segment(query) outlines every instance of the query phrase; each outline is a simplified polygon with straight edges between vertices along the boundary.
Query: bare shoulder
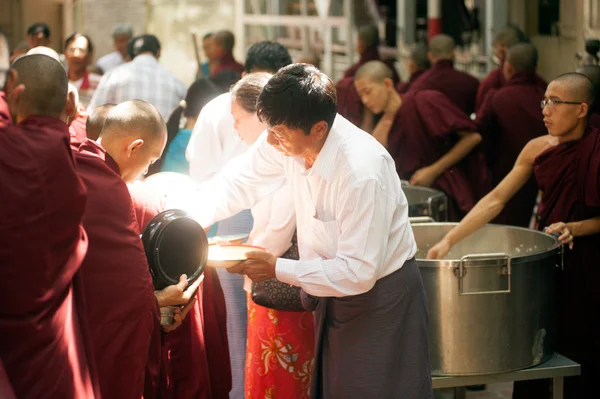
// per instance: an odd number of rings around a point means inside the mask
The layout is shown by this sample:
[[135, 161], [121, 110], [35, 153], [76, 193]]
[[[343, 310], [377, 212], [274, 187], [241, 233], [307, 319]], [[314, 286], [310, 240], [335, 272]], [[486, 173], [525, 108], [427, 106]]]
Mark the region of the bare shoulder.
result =
[[534, 161], [538, 156], [549, 148], [554, 146], [558, 144], [558, 139], [549, 135], [545, 135], [533, 139], [528, 142], [525, 146], [521, 152], [520, 158], [524, 161], [533, 164]]

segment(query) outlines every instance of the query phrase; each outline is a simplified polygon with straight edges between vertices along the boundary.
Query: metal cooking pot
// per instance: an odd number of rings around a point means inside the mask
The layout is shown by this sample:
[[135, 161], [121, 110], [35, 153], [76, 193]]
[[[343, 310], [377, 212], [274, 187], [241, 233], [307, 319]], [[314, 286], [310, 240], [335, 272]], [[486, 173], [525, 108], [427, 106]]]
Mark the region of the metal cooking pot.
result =
[[497, 225], [488, 225], [454, 246], [444, 260], [425, 260], [429, 248], [441, 240], [456, 224], [452, 223], [412, 224], [418, 248], [417, 259], [427, 295], [429, 308], [429, 334], [431, 367], [433, 375], [476, 375], [506, 372], [536, 365], [548, 359], [553, 353], [555, 342], [555, 290], [557, 268], [562, 267], [560, 242], [553, 236], [525, 228]]
[[178, 284], [180, 275], [187, 274], [189, 285], [198, 279], [203, 272], [207, 262], [208, 254], [208, 240], [204, 230], [187, 212], [176, 209], [164, 211], [156, 215], [147, 225], [142, 235], [142, 240], [155, 288], [159, 291], [170, 285]]
[[[447, 202], [447, 196], [441, 191], [430, 188], [411, 185], [406, 181], [402, 180], [401, 183], [402, 189], [406, 196], [409, 206], [409, 217], [413, 218], [418, 217], [424, 217], [431, 218], [435, 221], [439, 222], [443, 222], [447, 220], [447, 211], [448, 207]], [[419, 221], [417, 218], [415, 222]]]

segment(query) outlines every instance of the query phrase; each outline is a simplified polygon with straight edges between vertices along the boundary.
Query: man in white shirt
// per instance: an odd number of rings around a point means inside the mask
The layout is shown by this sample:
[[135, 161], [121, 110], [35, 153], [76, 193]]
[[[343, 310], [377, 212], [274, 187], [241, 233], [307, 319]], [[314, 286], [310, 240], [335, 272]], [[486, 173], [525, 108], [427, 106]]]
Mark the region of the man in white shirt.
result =
[[119, 24], [115, 26], [112, 34], [115, 51], [112, 52], [98, 59], [96, 65], [104, 73], [124, 63], [125, 61], [127, 44], [133, 36], [133, 27], [129, 24]]
[[416, 245], [408, 218], [408, 205], [390, 155], [374, 138], [336, 114], [337, 105], [334, 83], [314, 67], [303, 64], [294, 64], [282, 69], [269, 80], [257, 102], [258, 115], [267, 126], [267, 133], [256, 142], [236, 165], [200, 187], [195, 214], [201, 224], [205, 225], [251, 207], [288, 181], [292, 189], [296, 211], [300, 261], [279, 259], [265, 252], [249, 252], [248, 259], [229, 270], [247, 275], [255, 282], [277, 277], [280, 281], [302, 287], [303, 303], [308, 310], [315, 309], [317, 344], [310, 398], [382, 398], [433, 399], [427, 340], [427, 305], [421, 277], [415, 259]]
[[153, 35], [142, 35], [133, 39], [133, 45], [132, 49], [134, 58], [131, 62], [116, 67], [103, 76], [88, 107], [90, 111], [97, 106], [109, 103], [118, 104], [122, 102], [137, 99], [145, 101], [155, 106], [165, 120], [184, 98], [187, 91], [186, 86], [158, 63], [161, 48], [159, 40]]
[[[241, 140], [234, 127], [234, 119], [231, 113], [231, 93], [225, 93], [210, 101], [202, 110], [195, 125], [186, 152], [186, 157], [190, 164], [190, 175], [197, 184], [207, 181], [223, 170], [228, 163], [248, 150], [249, 146]], [[246, 294], [243, 289], [244, 279], [240, 275], [229, 274], [223, 270], [218, 270], [226, 301], [227, 311], [227, 329], [231, 359], [233, 385], [230, 394], [230, 399], [244, 399], [244, 380], [246, 345], [247, 317]], [[251, 46], [248, 50], [245, 63], [245, 74], [256, 72], [267, 72], [274, 73], [282, 67], [291, 64], [292, 60], [287, 49], [279, 43], [268, 41], [262, 41]], [[253, 219], [248, 207], [236, 215], [218, 223], [216, 235], [243, 234], [250, 233], [253, 227]]]

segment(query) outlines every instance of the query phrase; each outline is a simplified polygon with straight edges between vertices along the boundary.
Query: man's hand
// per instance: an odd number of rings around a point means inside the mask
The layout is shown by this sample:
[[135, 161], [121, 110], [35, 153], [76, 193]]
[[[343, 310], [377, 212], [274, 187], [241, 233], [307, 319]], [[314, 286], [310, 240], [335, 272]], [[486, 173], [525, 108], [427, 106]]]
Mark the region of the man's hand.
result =
[[415, 172], [412, 176], [409, 181], [411, 185], [426, 187], [431, 187], [438, 176], [438, 174], [436, 170], [430, 166], [428, 166], [420, 169]]
[[171, 306], [186, 305], [195, 294], [204, 277], [202, 274], [193, 284], [188, 287], [187, 276], [184, 274], [180, 276], [179, 284], [169, 286], [160, 291], [156, 291], [155, 294], [159, 307]]
[[574, 242], [573, 241], [574, 238], [571, 230], [567, 224], [563, 222], [559, 222], [551, 225], [546, 228], [545, 232], [549, 234], [559, 234], [558, 240], [563, 244], [568, 245], [569, 249], [573, 249]]
[[253, 251], [246, 253], [247, 261], [242, 262], [243, 274], [247, 275], [253, 282], [259, 282], [271, 279], [276, 277], [275, 269], [277, 258], [269, 252], [261, 251]]
[[439, 242], [431, 248], [429, 250], [427, 254], [427, 259], [441, 259], [445, 257], [449, 252], [451, 248], [451, 246], [449, 242], [444, 238]]
[[167, 326], [161, 326], [165, 332], [170, 332], [178, 328], [186, 317], [189, 312], [197, 301], [197, 297], [195, 294], [191, 301], [184, 307], [182, 309], [178, 308], [174, 310], [174, 314], [173, 323]]

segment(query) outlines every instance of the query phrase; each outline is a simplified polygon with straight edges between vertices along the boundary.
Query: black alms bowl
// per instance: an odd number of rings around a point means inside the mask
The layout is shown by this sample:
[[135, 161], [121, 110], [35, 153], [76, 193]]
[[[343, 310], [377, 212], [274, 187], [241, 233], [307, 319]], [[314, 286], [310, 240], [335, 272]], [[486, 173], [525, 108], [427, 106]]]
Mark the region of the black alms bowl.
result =
[[178, 284], [180, 275], [187, 274], [189, 284], [197, 280], [203, 272], [207, 262], [208, 252], [208, 241], [204, 229], [187, 212], [176, 209], [162, 211], [149, 222], [142, 235], [142, 240], [147, 258], [155, 289], [160, 290], [168, 286]]

